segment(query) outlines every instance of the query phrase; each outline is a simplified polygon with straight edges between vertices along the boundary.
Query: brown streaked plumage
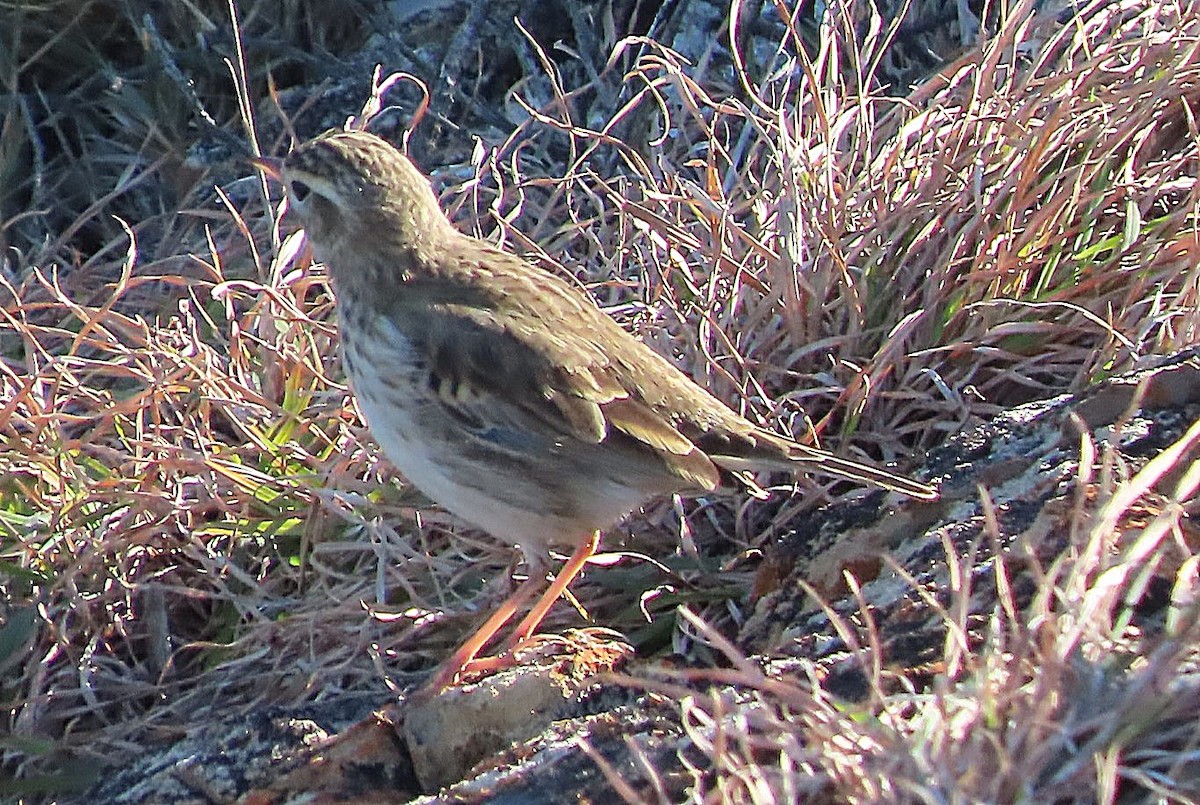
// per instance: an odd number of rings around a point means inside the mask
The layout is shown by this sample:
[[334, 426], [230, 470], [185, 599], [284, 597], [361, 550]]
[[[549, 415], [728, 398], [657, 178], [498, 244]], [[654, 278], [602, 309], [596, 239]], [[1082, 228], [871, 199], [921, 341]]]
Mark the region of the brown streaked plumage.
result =
[[[327, 266], [334, 285], [347, 374], [372, 432], [400, 472], [441, 506], [474, 525], [520, 546], [532, 567], [543, 566], [550, 545], [571, 545], [575, 553], [510, 639], [510, 648], [528, 639], [555, 600], [598, 547], [598, 532], [657, 494], [714, 490], [730, 473], [754, 469], [812, 471], [874, 484], [922, 499], [937, 497], [930, 486], [772, 434], [738, 415], [620, 327], [581, 292], [525, 260], [452, 228], [424, 177], [397, 149], [370, 133], [332, 131], [299, 146], [279, 165], [257, 161], [285, 184], [290, 210], [306, 231], [317, 259]], [[497, 668], [504, 660], [475, 656], [542, 582], [533, 572], [528, 580], [444, 666], [432, 685], [440, 689], [462, 671]]]

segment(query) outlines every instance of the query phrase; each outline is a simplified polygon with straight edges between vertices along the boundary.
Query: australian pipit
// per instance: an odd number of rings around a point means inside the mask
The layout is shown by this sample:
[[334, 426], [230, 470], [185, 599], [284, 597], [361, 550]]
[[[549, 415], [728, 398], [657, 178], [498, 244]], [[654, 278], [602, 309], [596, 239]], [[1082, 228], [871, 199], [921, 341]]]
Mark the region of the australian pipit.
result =
[[281, 162], [255, 161], [283, 182], [290, 212], [305, 230], [316, 258], [327, 266], [335, 293], [345, 368], [370, 430], [400, 472], [435, 502], [467, 522], [520, 547], [531, 569], [530, 576], [445, 663], [429, 685], [437, 691], [463, 672], [500, 668], [511, 653], [478, 659], [480, 651], [545, 580], [541, 574], [551, 546], [570, 546], [573, 554], [506, 643], [508, 650], [523, 643], [598, 547], [600, 532], [655, 495], [713, 490], [734, 473], [757, 469], [812, 471], [882, 486], [920, 499], [937, 497], [931, 486], [770, 433], [738, 415], [620, 327], [579, 290], [521, 258], [456, 230], [443, 214], [426, 178], [394, 146], [364, 131], [330, 131], [298, 147]]

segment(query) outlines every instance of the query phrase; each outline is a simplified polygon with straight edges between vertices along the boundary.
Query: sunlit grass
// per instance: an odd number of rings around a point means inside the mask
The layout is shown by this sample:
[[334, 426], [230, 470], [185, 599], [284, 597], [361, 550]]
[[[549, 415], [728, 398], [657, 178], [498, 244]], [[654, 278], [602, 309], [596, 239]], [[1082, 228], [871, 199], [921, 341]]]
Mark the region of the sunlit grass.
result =
[[[885, 41], [846, 19], [817, 30], [786, 22], [775, 55], [752, 67], [719, 58], [696, 64], [656, 42], [613, 42], [554, 71], [538, 61], [513, 99], [528, 115], [503, 141], [486, 140], [466, 164], [426, 164], [455, 223], [577, 280], [629, 328], [747, 416], [837, 450], [914, 470], [923, 451], [1019, 402], [1081, 390], [1150, 356], [1194, 345], [1200, 325], [1194, 104], [1200, 17], [1174, 4], [1090, 4], [1063, 25], [1034, 14], [1025, 3], [981, 50], [971, 49], [906, 99], [882, 92], [869, 74]], [[71, 758], [105, 758], [165, 735], [180, 713], [197, 720], [352, 689], [384, 690], [377, 659], [398, 675], [432, 667], [500, 593], [513, 551], [454, 525], [390, 473], [360, 421], [339, 369], [330, 292], [257, 184], [247, 164], [207, 174], [187, 161], [193, 110], [153, 83], [124, 86], [111, 121], [84, 115], [79, 137], [21, 107], [0, 106], [0, 183], [5, 269], [0, 320], [0, 699], [5, 705], [2, 770], [27, 781]], [[1075, 548], [1128, 535], [1112, 557], [1086, 552], [1045, 570], [1041, 594], [1027, 611], [1001, 600], [980, 648], [947, 645], [947, 669], [929, 688], [848, 705], [816, 687], [756, 677], [743, 667], [733, 681], [758, 699], [750, 712], [720, 692], [683, 701], [684, 722], [714, 766], [705, 789], [736, 800], [752, 790], [823, 793], [846, 799], [1073, 796], [1074, 790], [1109, 792], [1118, 773], [1152, 791], [1174, 761], [1154, 748], [1191, 739], [1140, 675], [1172, 680], [1196, 638], [1181, 615], [1149, 657], [1102, 650], [1124, 634], [1108, 615], [1138, 582], [1138, 563], [1168, 554], [1168, 533], [1185, 532], [1195, 490], [1181, 485], [1173, 502], [1151, 506], [1151, 484], [1105, 479], [1093, 507], [1080, 510]], [[589, 572], [573, 591], [595, 618], [656, 651], [679, 603], [724, 626], [744, 602], [759, 551], [799, 516], [844, 494], [814, 478], [765, 525], [747, 501], [658, 502], [614, 531], [605, 546], [629, 550], [623, 563]], [[326, 47], [350, 46], [323, 37], [317, 13], [285, 2], [284, 30], [270, 28], [263, 4], [244, 8], [251, 48], [279, 43], [281, 55], [254, 63], [251, 84], [265, 94], [264, 70], [288, 68], [297, 30]], [[72, 154], [52, 152], [42, 186], [25, 167], [29, 133], [86, 147], [92, 177], [60, 209], [16, 218], [8, 198], [46, 210]], [[182, 47], [178, 30], [224, 30], [223, 8], [181, 3], [152, 33], [141, 18], [120, 23], [145, 41]], [[242, 136], [224, 65], [215, 56], [196, 88], [222, 125]], [[1076, 704], [1102, 689], [1116, 699], [1117, 726]], [[30, 42], [52, 37], [47, 19], [10, 9]], [[0, 71], [12, 84], [31, 67], [0, 46]], [[64, 70], [99, 69], [93, 41]], [[1185, 570], [1179, 568], [1172, 606], [1190, 613]], [[548, 630], [578, 618], [565, 605], [553, 611]], [[1174, 702], [1182, 718], [1197, 711], [1189, 689]], [[30, 791], [78, 784], [75, 770]], [[1077, 605], [1096, 618], [1081, 625], [1067, 615]]]

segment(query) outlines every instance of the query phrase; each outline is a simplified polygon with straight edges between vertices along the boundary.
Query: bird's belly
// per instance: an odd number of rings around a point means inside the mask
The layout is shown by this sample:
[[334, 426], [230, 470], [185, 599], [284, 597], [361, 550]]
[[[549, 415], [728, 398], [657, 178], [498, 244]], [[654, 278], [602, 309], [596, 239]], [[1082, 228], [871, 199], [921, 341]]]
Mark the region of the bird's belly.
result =
[[596, 530], [612, 524], [643, 502], [643, 492], [586, 466], [589, 459], [568, 446], [521, 455], [495, 447], [470, 436], [441, 410], [438, 402], [425, 385], [425, 369], [397, 339], [391, 339], [386, 360], [351, 340], [347, 344], [347, 364], [356, 398], [376, 441], [403, 476], [433, 501], [457, 517], [508, 542], [519, 545], [529, 558], [538, 558], [552, 545], [573, 545]]

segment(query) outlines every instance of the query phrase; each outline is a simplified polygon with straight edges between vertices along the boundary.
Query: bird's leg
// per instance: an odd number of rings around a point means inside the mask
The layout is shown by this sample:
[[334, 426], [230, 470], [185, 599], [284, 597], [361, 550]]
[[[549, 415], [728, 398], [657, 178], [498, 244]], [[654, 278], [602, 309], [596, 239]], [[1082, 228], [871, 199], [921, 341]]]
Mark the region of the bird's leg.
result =
[[519, 624], [497, 655], [480, 658], [476, 656], [484, 647], [544, 581], [542, 576], [532, 574], [497, 609], [494, 614], [443, 663], [423, 688], [428, 693], [436, 693], [453, 684], [461, 675], [491, 672], [510, 666], [515, 662], [510, 651], [527, 641], [538, 627], [549, 610], [598, 549], [601, 534], [597, 530], [579, 545], [545, 592]]
[[596, 531], [586, 540], [579, 545], [542, 596], [516, 628], [511, 636], [505, 643], [501, 653], [510, 651], [528, 640], [539, 626], [549, 610], [599, 548], [600, 532]]
[[450, 657], [445, 660], [425, 686], [426, 690], [439, 691], [453, 684], [459, 675], [466, 672], [493, 670], [501, 665], [497, 656], [477, 660], [476, 656], [544, 581], [543, 577], [531, 574], [496, 610], [483, 625], [470, 636]]

